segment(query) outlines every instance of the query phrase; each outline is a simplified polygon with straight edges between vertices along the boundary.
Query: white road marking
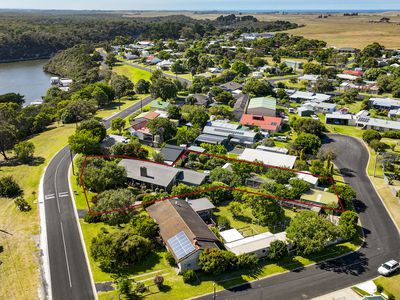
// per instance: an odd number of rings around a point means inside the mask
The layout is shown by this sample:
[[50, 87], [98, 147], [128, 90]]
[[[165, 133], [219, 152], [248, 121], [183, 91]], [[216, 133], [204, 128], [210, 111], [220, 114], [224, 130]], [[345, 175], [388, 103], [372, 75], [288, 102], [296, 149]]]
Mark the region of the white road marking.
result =
[[69, 192], [62, 192], [58, 194], [58, 197], [61, 197], [59, 198], [64, 197], [69, 197]]
[[55, 194], [48, 194], [46, 195], [45, 195], [44, 199], [47, 200], [54, 199], [55, 198]]
[[72, 287], [72, 283], [71, 278], [69, 266], [68, 256], [67, 254], [65, 240], [63, 228], [62, 223], [60, 223], [62, 236], [63, 241], [64, 249], [66, 260], [67, 269], [69, 280], [70, 287]]

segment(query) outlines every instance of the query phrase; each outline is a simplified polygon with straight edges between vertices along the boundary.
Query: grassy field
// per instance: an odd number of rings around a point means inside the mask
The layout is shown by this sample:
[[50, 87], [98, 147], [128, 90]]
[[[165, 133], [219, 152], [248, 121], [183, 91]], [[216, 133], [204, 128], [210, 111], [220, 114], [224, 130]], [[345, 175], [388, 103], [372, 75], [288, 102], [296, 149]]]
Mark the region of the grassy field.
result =
[[[353, 17], [344, 16], [341, 14], [333, 14], [325, 18], [318, 18], [318, 14], [259, 14], [253, 15], [260, 20], [285, 20], [299, 24], [304, 26], [293, 30], [287, 31], [292, 34], [307, 37], [305, 38], [324, 40], [331, 46], [342, 47], [352, 47], [361, 48], [373, 42], [378, 42], [389, 48], [400, 48], [400, 33], [399, 26], [396, 24], [400, 22], [400, 17], [398, 12], [389, 12], [387, 13], [363, 13]], [[132, 18], [168, 15], [184, 14], [196, 19], [216, 19], [221, 13], [209, 14], [195, 14], [191, 12], [174, 12], [144, 12], [132, 14]], [[392, 23], [372, 23], [380, 20], [384, 16], [389, 17]]]
[[141, 79], [143, 79], [149, 81], [151, 77], [151, 72], [150, 72], [126, 65], [118, 65], [113, 68], [114, 72], [120, 75], [124, 75], [128, 77], [129, 79], [135, 83], [136, 83]]

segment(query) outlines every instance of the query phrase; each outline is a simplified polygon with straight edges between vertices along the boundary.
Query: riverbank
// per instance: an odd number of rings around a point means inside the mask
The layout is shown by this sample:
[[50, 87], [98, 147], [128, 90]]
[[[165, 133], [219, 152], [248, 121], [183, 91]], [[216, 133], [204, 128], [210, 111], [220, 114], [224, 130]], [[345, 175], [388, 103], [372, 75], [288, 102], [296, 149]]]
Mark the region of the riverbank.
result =
[[40, 57], [25, 58], [17, 59], [1, 60], [0, 58], [0, 64], [14, 63], [17, 62], [26, 62], [38, 60], [47, 60], [51, 58], [53, 56], [38, 56]]

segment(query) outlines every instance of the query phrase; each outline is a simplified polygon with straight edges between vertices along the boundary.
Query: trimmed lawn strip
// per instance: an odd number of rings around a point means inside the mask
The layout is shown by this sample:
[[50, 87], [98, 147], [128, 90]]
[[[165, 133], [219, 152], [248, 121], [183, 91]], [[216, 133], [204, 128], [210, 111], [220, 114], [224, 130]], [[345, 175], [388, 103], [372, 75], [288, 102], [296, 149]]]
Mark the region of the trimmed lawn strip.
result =
[[381, 276], [374, 280], [374, 283], [382, 285], [383, 289], [384, 289], [384, 293], [389, 293], [393, 294], [396, 298], [396, 299], [400, 298], [400, 274], [399, 274], [388, 277], [385, 277]]

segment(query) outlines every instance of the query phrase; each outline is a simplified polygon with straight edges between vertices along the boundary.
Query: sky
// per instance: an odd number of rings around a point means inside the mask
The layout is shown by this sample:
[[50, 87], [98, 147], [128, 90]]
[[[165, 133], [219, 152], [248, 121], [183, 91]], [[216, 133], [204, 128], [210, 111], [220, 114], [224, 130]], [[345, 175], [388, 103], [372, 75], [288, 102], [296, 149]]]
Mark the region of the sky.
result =
[[145, 1], [141, 0], [16, 0], [12, 1], [8, 0], [0, 0], [0, 8], [35, 9], [63, 9], [86, 10], [256, 10], [260, 11], [265, 10], [327, 10], [385, 10], [383, 9], [393, 10], [400, 9], [400, 0], [299, 0], [200, 0], [149, 0]]

